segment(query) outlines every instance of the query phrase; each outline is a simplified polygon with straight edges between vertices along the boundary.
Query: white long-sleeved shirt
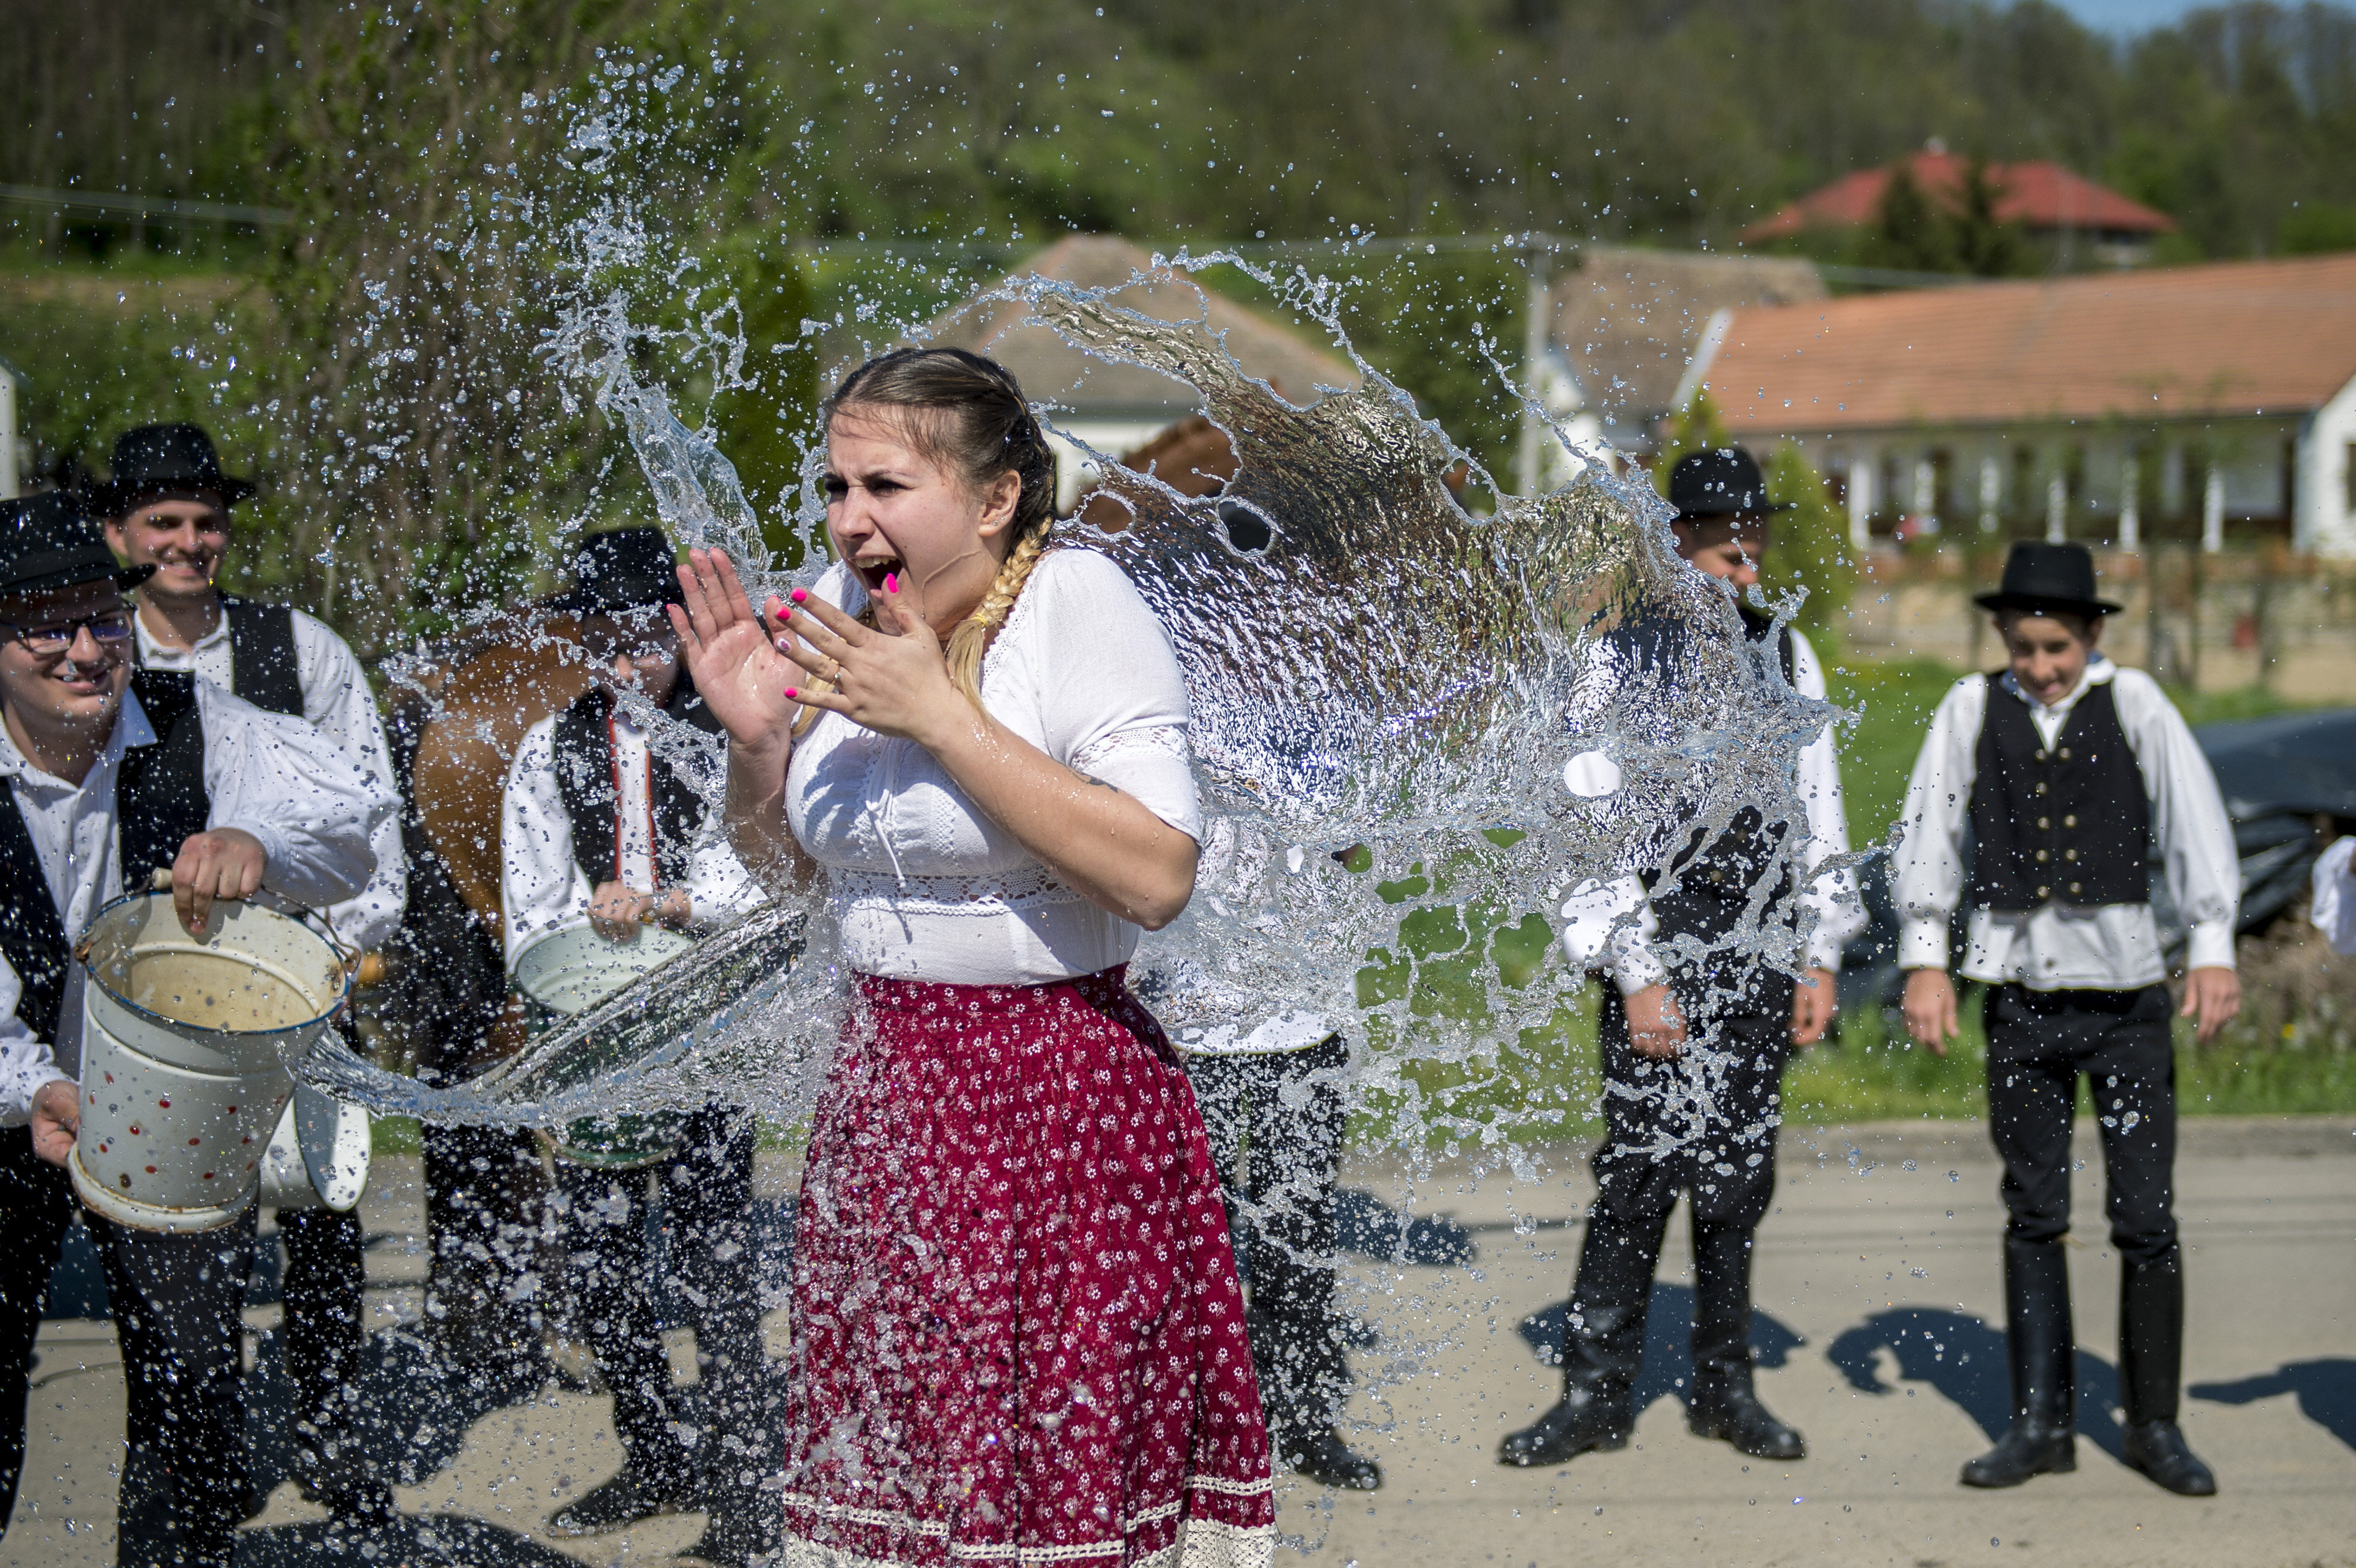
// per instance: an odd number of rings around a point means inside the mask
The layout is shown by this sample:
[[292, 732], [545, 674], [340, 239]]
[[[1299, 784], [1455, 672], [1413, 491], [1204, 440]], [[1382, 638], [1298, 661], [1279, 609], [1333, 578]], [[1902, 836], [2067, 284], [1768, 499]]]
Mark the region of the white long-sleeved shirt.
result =
[[[572, 828], [555, 771], [553, 737], [556, 717], [534, 724], [519, 746], [505, 784], [502, 816], [502, 903], [508, 967], [526, 947], [552, 932], [586, 924], [594, 887], [575, 857]], [[650, 766], [652, 754], [645, 732], [618, 708], [612, 718], [618, 798], [616, 813], [618, 879], [639, 892], [659, 891]], [[691, 900], [691, 929], [707, 929], [723, 923], [763, 901], [764, 895], [722, 835], [692, 849], [686, 889]]]
[[[371, 836], [398, 809], [395, 795], [309, 724], [257, 709], [201, 677], [194, 685], [206, 738], [204, 781], [209, 802], [208, 827], [234, 827], [254, 835], [267, 856], [262, 887], [298, 904], [321, 909], [357, 896], [371, 877]], [[33, 767], [0, 726], [0, 768], [40, 859], [42, 871], [69, 942], [83, 931], [99, 910], [123, 893], [115, 785], [124, 751], [157, 739], [135, 696], [127, 693], [107, 744], [79, 786]], [[0, 1126], [26, 1124], [33, 1094], [46, 1083], [79, 1077], [82, 1025], [82, 970], [70, 965], [55, 1041], [40, 1040], [16, 1014], [22, 986], [11, 965], [0, 957]]]
[[[1987, 675], [1965, 676], [1942, 700], [1912, 775], [1903, 816], [1904, 836], [1893, 866], [1893, 894], [1901, 922], [1900, 964], [1908, 969], [1946, 967], [1949, 921], [1964, 892], [1961, 851], [1976, 778], [1976, 747], [1989, 700], [2024, 702], [2045, 746], [2054, 747], [2078, 701], [2095, 685], [2110, 683], [2121, 728], [2139, 765], [2150, 807], [2152, 833], [2171, 895], [2190, 931], [2189, 967], [2232, 967], [2241, 873], [2233, 831], [2209, 764], [2181, 718], [2148, 674], [2118, 667], [2097, 653], [2075, 688], [2050, 708], [2029, 702], [2008, 674], [1992, 692]], [[2019, 983], [2035, 990], [2137, 988], [2165, 980], [2167, 970], [2154, 912], [2147, 902], [2081, 907], [2056, 901], [2027, 912], [1973, 909], [1969, 920], [1965, 976], [1990, 983]]]
[[[384, 791], [397, 796], [398, 787], [376, 700], [355, 656], [338, 635], [319, 621], [296, 609], [292, 614], [297, 679], [303, 697], [303, 718], [359, 763]], [[377, 827], [371, 842], [377, 867], [359, 894], [325, 912], [343, 941], [364, 951], [381, 945], [399, 927], [406, 901], [405, 866], [400, 813], [394, 812]], [[168, 648], [154, 639], [144, 620], [135, 618], [139, 665], [149, 668], [192, 671], [224, 688], [233, 690], [234, 658], [229, 618], [224, 612], [211, 631], [188, 649]]]
[[[1668, 973], [1649, 944], [1658, 927], [1641, 879], [1628, 876], [1608, 881], [1594, 880], [1580, 884], [1563, 906], [1562, 944], [1572, 965], [1609, 972], [1624, 996], [1667, 980]], [[1835, 738], [1830, 726], [1798, 754], [1794, 784], [1805, 815], [1806, 840], [1803, 863], [1810, 871], [1849, 848]], [[1837, 972], [1844, 942], [1865, 925], [1865, 915], [1851, 872], [1842, 870], [1814, 876], [1799, 894], [1800, 902], [1816, 917], [1806, 952], [1808, 966]], [[1575, 794], [1593, 799], [1617, 792], [1622, 783], [1619, 765], [1601, 751], [1576, 755], [1565, 768], [1566, 785]], [[1820, 663], [1804, 635], [1793, 628], [1794, 691], [1822, 701], [1827, 689]]]
[[2323, 933], [2334, 951], [2343, 955], [2356, 955], [2356, 868], [2351, 868], [2351, 857], [2356, 857], [2356, 836], [2340, 837], [2326, 848], [2312, 869], [2311, 923]]

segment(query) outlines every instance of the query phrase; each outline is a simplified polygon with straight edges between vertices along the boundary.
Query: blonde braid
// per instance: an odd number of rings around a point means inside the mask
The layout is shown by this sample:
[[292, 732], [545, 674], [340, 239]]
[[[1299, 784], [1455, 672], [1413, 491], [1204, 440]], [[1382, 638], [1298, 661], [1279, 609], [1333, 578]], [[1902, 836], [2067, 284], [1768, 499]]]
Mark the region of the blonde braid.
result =
[[1048, 528], [1040, 526], [1027, 534], [1010, 552], [991, 585], [973, 612], [953, 630], [947, 646], [947, 659], [950, 678], [979, 711], [985, 711], [980, 690], [980, 676], [986, 653], [1012, 611], [1033, 570], [1046, 552]]

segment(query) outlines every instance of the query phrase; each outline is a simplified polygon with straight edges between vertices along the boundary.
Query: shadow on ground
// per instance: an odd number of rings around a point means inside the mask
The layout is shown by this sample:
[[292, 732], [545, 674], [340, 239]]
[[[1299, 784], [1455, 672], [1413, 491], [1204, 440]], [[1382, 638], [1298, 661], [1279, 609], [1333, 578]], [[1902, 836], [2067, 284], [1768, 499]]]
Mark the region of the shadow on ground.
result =
[[322, 1562], [350, 1561], [402, 1564], [406, 1568], [579, 1568], [577, 1560], [534, 1542], [520, 1534], [471, 1517], [450, 1515], [403, 1516], [380, 1527], [361, 1528], [327, 1521], [275, 1526], [241, 1531], [237, 1538], [234, 1568], [308, 1568]]
[[1340, 1250], [1376, 1261], [1446, 1267], [1462, 1266], [1473, 1257], [1473, 1239], [1471, 1231], [1446, 1216], [1408, 1216], [1364, 1189], [1343, 1188], [1335, 1193], [1336, 1245]]
[[[1926, 1384], [1970, 1417], [1992, 1443], [2011, 1425], [2012, 1404], [2004, 1332], [1976, 1317], [1940, 1308], [1894, 1308], [1875, 1315], [1838, 1336], [1826, 1350], [1826, 1358], [1856, 1391], [1882, 1396], [1897, 1392], [1896, 1385], [1882, 1381], [1876, 1353], [1885, 1349], [1892, 1355], [1900, 1381]], [[2081, 1348], [2076, 1363], [2078, 1431], [2113, 1456], [2124, 1462], [2117, 1377], [2114, 1364]]]
[[[1640, 1413], [1662, 1397], [1674, 1393], [1682, 1401], [1688, 1401], [1693, 1370], [1689, 1345], [1695, 1297], [1689, 1286], [1655, 1282], [1647, 1311], [1643, 1362], [1634, 1393], [1634, 1408]], [[1790, 1351], [1805, 1344], [1804, 1339], [1769, 1313], [1753, 1309], [1751, 1339], [1757, 1365], [1773, 1370], [1787, 1365]], [[1559, 1366], [1569, 1308], [1566, 1302], [1523, 1318], [1516, 1330], [1547, 1366]]]
[[2295, 1394], [2301, 1413], [2325, 1429], [2344, 1445], [2356, 1450], [2356, 1360], [2331, 1358], [2286, 1363], [2272, 1372], [2234, 1381], [2195, 1383], [2188, 1391], [2193, 1399], [2238, 1405], [2286, 1394]]

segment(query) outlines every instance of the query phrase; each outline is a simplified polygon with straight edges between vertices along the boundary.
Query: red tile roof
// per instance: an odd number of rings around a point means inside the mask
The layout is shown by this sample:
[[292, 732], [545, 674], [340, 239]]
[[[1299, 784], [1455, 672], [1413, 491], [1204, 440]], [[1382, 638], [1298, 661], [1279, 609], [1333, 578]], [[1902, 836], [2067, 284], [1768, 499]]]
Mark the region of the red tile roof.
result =
[[1735, 312], [1701, 378], [1731, 428], [1770, 433], [2066, 419], [2147, 418], [2286, 412], [2315, 409], [2356, 378], [2356, 253], [1893, 293]]
[[[1989, 165], [1989, 176], [2000, 192], [1995, 216], [2033, 230], [2070, 229], [2142, 235], [2172, 231], [2179, 226], [2166, 215], [2048, 161]], [[1873, 221], [1897, 165], [1854, 172], [1789, 204], [1771, 217], [1740, 230], [1740, 239], [1749, 243], [1783, 237], [1813, 228], [1858, 226]], [[1929, 196], [1951, 196], [1961, 189], [1969, 161], [1955, 154], [1924, 151], [1906, 160], [1915, 183]]]

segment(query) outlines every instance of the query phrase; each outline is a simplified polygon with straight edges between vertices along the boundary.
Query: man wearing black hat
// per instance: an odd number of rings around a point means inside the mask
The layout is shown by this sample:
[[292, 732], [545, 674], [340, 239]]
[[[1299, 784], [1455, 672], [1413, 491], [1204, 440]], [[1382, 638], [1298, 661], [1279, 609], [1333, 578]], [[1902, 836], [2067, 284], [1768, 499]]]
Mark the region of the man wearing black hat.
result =
[[[1964, 976], [1986, 984], [1990, 1132], [2005, 1165], [2005, 1283], [2014, 1423], [1992, 1451], [1964, 1467], [1966, 1486], [2013, 1487], [2038, 1474], [2074, 1470], [2074, 1338], [2063, 1240], [2069, 1229], [2072, 1123], [2079, 1075], [2090, 1080], [2104, 1157], [2112, 1242], [2122, 1260], [2118, 1356], [2126, 1460], [2167, 1490], [2211, 1496], [2216, 1483], [2177, 1427], [2183, 1312], [2180, 1246], [2171, 1208], [2175, 1110], [2169, 974], [2149, 899], [2148, 864], [2158, 859], [2190, 936], [2183, 1009], [2206, 1041], [2239, 1010], [2233, 945], [2240, 879], [2233, 835], [2211, 770], [2179, 715], [2147, 674], [2116, 667], [2097, 649], [2104, 619], [2120, 606], [2098, 598], [2092, 555], [2076, 544], [2014, 545], [1998, 592], [1982, 596], [2008, 652], [2008, 668], [1963, 678], [1941, 703], [1912, 773], [1894, 871], [1909, 1030], [1935, 1053], [1958, 1032], [1955, 994], [1947, 974], [1949, 920], [1960, 901], [1970, 908]], [[1967, 889], [1961, 852], [1966, 827], [1977, 840]]]
[[[356, 763], [305, 724], [263, 712], [217, 686], [184, 673], [132, 669], [133, 613], [122, 596], [152, 569], [123, 568], [70, 496], [53, 493], [9, 501], [0, 512], [0, 1072], [5, 1248], [7, 1342], [0, 1348], [8, 1444], [0, 1457], [10, 1495], [21, 1467], [25, 1377], [46, 1284], [69, 1212], [58, 1171], [73, 1153], [82, 1032], [82, 974], [66, 946], [104, 904], [168, 867], [182, 922], [202, 931], [215, 900], [270, 892], [315, 908], [354, 897], [371, 871], [370, 836], [395, 804]], [[230, 1228], [187, 1235], [136, 1231], [85, 1215], [104, 1263], [124, 1361], [128, 1441], [118, 1508], [118, 1563], [227, 1566], [232, 1530], [251, 1510], [241, 1381], [241, 1317], [254, 1221], [252, 1208]]]
[[[657, 1514], [703, 1508], [711, 1527], [689, 1555], [736, 1564], [772, 1546], [774, 1509], [755, 1488], [768, 1467], [768, 1394], [750, 1228], [755, 1127], [741, 1110], [714, 1104], [691, 1115], [576, 1124], [558, 1145], [553, 1207], [567, 1261], [572, 1310], [612, 1392], [623, 1469], [552, 1516], [552, 1529], [570, 1536], [613, 1530]], [[669, 719], [715, 737], [723, 733], [678, 665], [678, 639], [664, 607], [680, 600], [670, 545], [660, 528], [642, 525], [591, 537], [576, 557], [576, 587], [548, 608], [575, 616], [598, 678], [591, 691], [526, 732], [506, 780], [501, 833], [503, 928], [509, 965], [545, 938], [584, 925], [612, 943], [638, 940], [642, 923], [706, 930], [754, 908], [764, 897], [722, 834], [696, 841], [706, 813], [618, 692], [635, 692]], [[697, 1342], [704, 1413], [694, 1429], [683, 1424], [659, 1335], [646, 1241], [649, 1179], [654, 1183]]]
[[[1608, 974], [1600, 1023], [1608, 1136], [1594, 1157], [1598, 1193], [1582, 1244], [1563, 1346], [1565, 1395], [1532, 1425], [1504, 1439], [1500, 1460], [1513, 1466], [1557, 1465], [1584, 1452], [1621, 1448], [1629, 1439], [1652, 1283], [1668, 1220], [1681, 1192], [1689, 1200], [1695, 1271], [1691, 1429], [1759, 1457], [1792, 1460], [1805, 1453], [1802, 1435], [1770, 1413], [1755, 1392], [1750, 1337], [1751, 1252], [1774, 1187], [1774, 1129], [1783, 1071], [1791, 1051], [1820, 1040], [1830, 1022], [1841, 944], [1864, 918], [1847, 873], [1814, 874], [1848, 845], [1830, 728], [1799, 753], [1795, 782], [1805, 821], [1769, 823], [1750, 807], [1712, 844], [1697, 830], [1663, 869], [1614, 881], [1584, 883], [1564, 906], [1564, 946], [1574, 965]], [[1755, 585], [1772, 513], [1756, 463], [1739, 447], [1687, 454], [1671, 471], [1672, 528], [1681, 557], [1738, 593]], [[1715, 949], [1753, 923], [1796, 923], [1802, 910], [1813, 914], [1804, 984], [1755, 962], [1665, 963], [1655, 944], [1687, 937]], [[1617, 678], [1680, 678], [1679, 629], [1639, 619], [1601, 640], [1597, 652]], [[1824, 673], [1805, 638], [1786, 625], [1775, 636], [1783, 677], [1804, 697], [1825, 698]], [[1596, 798], [1619, 789], [1620, 768], [1601, 752], [1574, 757], [1565, 779], [1575, 794]], [[1737, 599], [1745, 632], [1756, 643], [1776, 631], [1771, 617]], [[1689, 1027], [1723, 1059], [1714, 1072], [1687, 1053]], [[1689, 1109], [1703, 1095], [1713, 1101], [1711, 1126], [1696, 1141]]]
[[[192, 422], [134, 428], [113, 444], [110, 482], [94, 492], [108, 542], [120, 557], [152, 572], [137, 590], [136, 651], [140, 667], [194, 672], [268, 711], [303, 719], [352, 757], [387, 791], [398, 793], [391, 761], [372, 691], [349, 647], [323, 623], [288, 606], [230, 598], [214, 586], [227, 548], [230, 508], [255, 493], [251, 481], [225, 474], [209, 435]], [[332, 1445], [323, 1436], [344, 1424], [345, 1386], [363, 1339], [365, 1266], [359, 1216], [316, 1206], [278, 1210], [277, 1223], [285, 1249], [282, 1328], [287, 1370], [297, 1398], [294, 1450], [296, 1477], [306, 1495], [343, 1515], [376, 1518], [391, 1511], [391, 1497], [383, 1480], [359, 1467], [357, 1444]], [[380, 824], [373, 845], [377, 868], [359, 895], [327, 912], [339, 936], [365, 953], [381, 946], [400, 924], [405, 895], [405, 865], [397, 815]]]

